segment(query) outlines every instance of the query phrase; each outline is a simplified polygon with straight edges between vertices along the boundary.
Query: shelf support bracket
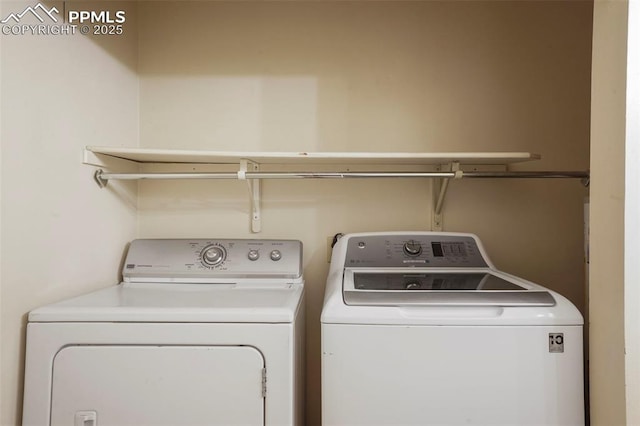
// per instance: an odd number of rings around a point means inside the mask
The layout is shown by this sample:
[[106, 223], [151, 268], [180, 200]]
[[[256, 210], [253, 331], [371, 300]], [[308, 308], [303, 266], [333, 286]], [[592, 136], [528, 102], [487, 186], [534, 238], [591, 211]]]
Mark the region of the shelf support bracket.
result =
[[245, 159], [240, 159], [240, 169], [238, 172], [238, 180], [246, 180], [249, 193], [250, 207], [250, 231], [253, 233], [257, 233], [261, 232], [261, 179], [246, 179], [246, 171], [255, 172], [259, 171], [259, 165], [252, 161]]
[[94, 181], [97, 183], [100, 188], [104, 188], [106, 187], [108, 183], [108, 179], [107, 179], [102, 176], [103, 174], [103, 170], [101, 169], [97, 169], [94, 173]]
[[[434, 179], [433, 184], [433, 191], [434, 195], [432, 217], [432, 230], [437, 231], [443, 231], [443, 216], [442, 212], [450, 178], [442, 178], [440, 179]], [[452, 162], [450, 165], [450, 169], [454, 174], [454, 179], [459, 179], [463, 177], [463, 172], [460, 168], [460, 162]], [[442, 168], [439, 166], [438, 171]]]

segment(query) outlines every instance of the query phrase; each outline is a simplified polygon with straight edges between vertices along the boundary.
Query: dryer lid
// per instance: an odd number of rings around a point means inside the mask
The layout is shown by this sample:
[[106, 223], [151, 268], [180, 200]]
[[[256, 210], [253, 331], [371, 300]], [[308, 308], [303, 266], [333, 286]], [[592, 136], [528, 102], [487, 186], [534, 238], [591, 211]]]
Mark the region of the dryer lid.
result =
[[555, 300], [548, 291], [538, 289], [486, 270], [468, 271], [401, 270], [397, 271], [350, 269], [345, 269], [343, 294], [346, 305], [363, 306], [448, 306], [459, 305], [482, 306], [555, 306]]
[[29, 313], [29, 322], [178, 322], [201, 323], [292, 323], [301, 305], [303, 296], [303, 283], [286, 283], [281, 281], [256, 285], [219, 284], [211, 285], [187, 284], [122, 284], [36, 309]]

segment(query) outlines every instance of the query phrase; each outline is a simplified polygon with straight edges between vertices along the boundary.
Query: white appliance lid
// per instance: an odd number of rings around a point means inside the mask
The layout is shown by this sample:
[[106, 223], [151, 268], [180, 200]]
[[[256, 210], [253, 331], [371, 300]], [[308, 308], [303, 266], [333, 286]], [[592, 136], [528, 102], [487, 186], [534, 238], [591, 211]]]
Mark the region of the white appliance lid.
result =
[[303, 284], [299, 282], [288, 283], [280, 282], [253, 284], [157, 284], [125, 283], [36, 309], [29, 313], [29, 322], [140, 322], [265, 323], [292, 323], [302, 299]]

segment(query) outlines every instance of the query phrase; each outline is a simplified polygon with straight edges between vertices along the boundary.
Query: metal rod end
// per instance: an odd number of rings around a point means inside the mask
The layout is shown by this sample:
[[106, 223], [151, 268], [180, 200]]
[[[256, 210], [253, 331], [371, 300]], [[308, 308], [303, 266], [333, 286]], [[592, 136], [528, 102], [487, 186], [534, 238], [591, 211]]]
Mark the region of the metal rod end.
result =
[[108, 179], [106, 179], [102, 177], [103, 171], [102, 169], [99, 169], [95, 171], [94, 175], [94, 179], [100, 188], [102, 188], [106, 187], [108, 183]]

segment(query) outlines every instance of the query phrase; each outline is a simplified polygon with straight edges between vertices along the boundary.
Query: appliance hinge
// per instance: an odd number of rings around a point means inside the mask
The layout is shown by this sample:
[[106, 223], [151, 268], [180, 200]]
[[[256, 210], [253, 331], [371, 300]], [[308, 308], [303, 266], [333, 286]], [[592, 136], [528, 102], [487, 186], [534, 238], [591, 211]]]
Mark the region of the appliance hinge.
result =
[[266, 398], [267, 390], [267, 373], [266, 368], [263, 368], [262, 371], [262, 398]]

